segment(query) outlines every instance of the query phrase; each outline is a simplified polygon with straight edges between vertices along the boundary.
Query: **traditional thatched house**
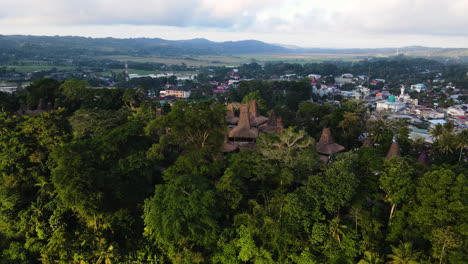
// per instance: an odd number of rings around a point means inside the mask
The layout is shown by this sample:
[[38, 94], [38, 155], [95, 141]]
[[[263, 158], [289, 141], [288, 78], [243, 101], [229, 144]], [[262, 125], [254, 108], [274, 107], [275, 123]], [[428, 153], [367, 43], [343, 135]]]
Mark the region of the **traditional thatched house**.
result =
[[338, 144], [334, 143], [331, 133], [329, 128], [324, 128], [321, 135], [319, 142], [316, 144], [317, 152], [321, 154], [324, 154], [330, 156], [343, 150], [344, 150], [344, 147]]
[[238, 126], [232, 129], [229, 133], [229, 138], [234, 140], [235, 141], [244, 141], [248, 142], [250, 141], [254, 141], [255, 139], [258, 135], [258, 130], [255, 128], [251, 128], [249, 120], [249, 110], [248, 105], [244, 104], [240, 106], [240, 114], [238, 124]]

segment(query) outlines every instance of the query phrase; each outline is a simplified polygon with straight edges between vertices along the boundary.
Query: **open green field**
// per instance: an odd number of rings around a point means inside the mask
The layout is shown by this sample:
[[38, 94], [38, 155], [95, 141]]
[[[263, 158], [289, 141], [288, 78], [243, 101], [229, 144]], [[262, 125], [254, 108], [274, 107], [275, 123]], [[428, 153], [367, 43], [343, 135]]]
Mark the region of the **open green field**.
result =
[[[128, 69], [128, 73], [131, 74], [143, 74], [141, 75], [148, 74], [158, 74], [162, 72], [158, 71], [154, 71], [142, 70], [132, 69]], [[115, 73], [120, 73], [126, 70], [124, 69], [114, 69], [111, 71], [101, 72], [102, 75], [111, 76], [113, 71]]]
[[105, 56], [99, 58], [123, 61], [148, 62], [169, 64], [179, 64], [184, 63], [189, 66], [236, 66], [245, 63], [249, 63], [253, 61], [260, 63], [280, 61], [294, 63], [317, 63], [329, 60], [358, 61], [369, 57], [365, 55], [345, 54], [244, 54], [242, 55], [222, 55], [218, 56], [214, 55], [200, 56], [174, 56], [170, 57], [164, 56], [146, 56], [142, 57], [130, 56]]

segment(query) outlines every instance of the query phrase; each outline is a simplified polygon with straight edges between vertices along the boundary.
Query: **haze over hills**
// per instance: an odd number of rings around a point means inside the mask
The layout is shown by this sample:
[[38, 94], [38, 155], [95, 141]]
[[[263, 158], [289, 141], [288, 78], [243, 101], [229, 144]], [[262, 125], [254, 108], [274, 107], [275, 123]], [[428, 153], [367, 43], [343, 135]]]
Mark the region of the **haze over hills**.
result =
[[0, 35], [0, 49], [4, 55], [13, 55], [19, 58], [30, 57], [65, 57], [72, 58], [76, 56], [123, 55], [141, 56], [154, 55], [164, 56], [179, 55], [221, 55], [244, 54], [302, 54], [306, 53], [323, 54], [384, 54], [393, 55], [399, 52], [407, 55], [424, 56], [468, 56], [468, 48], [435, 48], [419, 46], [414, 46], [395, 48], [334, 49], [330, 48], [303, 48], [298, 46], [271, 44], [255, 40], [216, 42], [201, 38], [185, 40], [167, 40], [159, 38], [134, 38], [128, 39], [106, 38], [93, 38], [70, 36], [40, 36], [18, 35]]

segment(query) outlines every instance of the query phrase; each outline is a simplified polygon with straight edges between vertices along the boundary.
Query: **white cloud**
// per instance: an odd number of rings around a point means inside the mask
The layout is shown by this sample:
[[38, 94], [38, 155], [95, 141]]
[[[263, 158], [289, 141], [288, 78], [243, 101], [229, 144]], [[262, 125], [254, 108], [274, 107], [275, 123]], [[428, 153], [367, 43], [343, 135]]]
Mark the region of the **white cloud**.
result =
[[[0, 0], [0, 34], [24, 33], [33, 34], [44, 34], [54, 28], [58, 34], [63, 31], [79, 35], [97, 34], [110, 36], [185, 38], [207, 36], [216, 39], [224, 35], [224, 40], [244, 38], [251, 38], [293, 44], [312, 46], [316, 43], [326, 43], [330, 46], [363, 45], [367, 47], [388, 43], [416, 41], [410, 44], [455, 46], [468, 48], [468, 17], [464, 14], [468, 8], [468, 0], [361, 0], [357, 1], [343, 0], [174, 0], [139, 0], [125, 1], [103, 0]], [[157, 32], [148, 32], [148, 28], [158, 28]], [[294, 39], [304, 43], [292, 43]], [[98, 34], [99, 29], [103, 30]]]

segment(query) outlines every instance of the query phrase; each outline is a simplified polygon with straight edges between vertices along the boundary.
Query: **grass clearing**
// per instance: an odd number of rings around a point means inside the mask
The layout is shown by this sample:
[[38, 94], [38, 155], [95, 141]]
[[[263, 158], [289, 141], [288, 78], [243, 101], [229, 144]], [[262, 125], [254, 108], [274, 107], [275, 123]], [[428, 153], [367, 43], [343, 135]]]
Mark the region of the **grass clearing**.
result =
[[241, 64], [253, 62], [254, 61], [259, 63], [272, 62], [277, 62], [281, 61], [291, 63], [299, 63], [303, 64], [308, 63], [318, 63], [329, 60], [356, 61], [363, 60], [371, 55], [351, 54], [242, 54], [240, 55], [226, 55], [180, 56], [109, 56], [101, 57], [99, 58], [123, 61], [143, 62], [162, 63], [170, 65], [173, 64], [180, 64], [184, 63], [188, 66], [236, 66]]

